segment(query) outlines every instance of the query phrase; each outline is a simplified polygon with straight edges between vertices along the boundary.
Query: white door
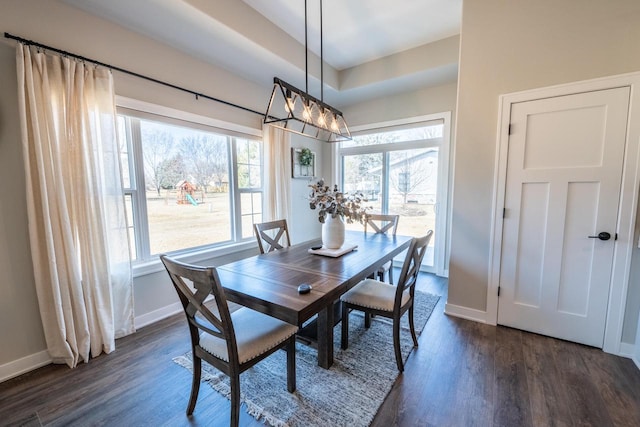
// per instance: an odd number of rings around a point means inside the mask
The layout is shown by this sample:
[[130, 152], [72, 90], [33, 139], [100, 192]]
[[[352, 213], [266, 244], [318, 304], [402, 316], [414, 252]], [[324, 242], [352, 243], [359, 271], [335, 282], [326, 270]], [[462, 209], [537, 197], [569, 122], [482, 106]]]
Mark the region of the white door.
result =
[[498, 317], [499, 324], [602, 348], [603, 342], [619, 206], [628, 109], [630, 92], [628, 87], [516, 103], [512, 106], [508, 152]]

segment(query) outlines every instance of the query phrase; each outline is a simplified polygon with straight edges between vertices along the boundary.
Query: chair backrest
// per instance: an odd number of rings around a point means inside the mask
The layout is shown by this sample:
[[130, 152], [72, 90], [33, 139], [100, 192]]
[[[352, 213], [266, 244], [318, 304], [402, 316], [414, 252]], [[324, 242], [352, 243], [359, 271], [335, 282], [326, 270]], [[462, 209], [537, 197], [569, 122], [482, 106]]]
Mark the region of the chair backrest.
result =
[[424, 257], [428, 245], [433, 234], [433, 230], [429, 230], [426, 235], [418, 238], [413, 238], [407, 253], [401, 272], [396, 291], [395, 300], [395, 309], [399, 309], [401, 302], [403, 293], [409, 291], [411, 294], [411, 298], [413, 298], [416, 283], [421, 263]]
[[264, 254], [278, 249], [282, 249], [286, 246], [290, 246], [291, 244], [286, 220], [282, 219], [273, 221], [256, 224], [254, 224], [254, 229], [256, 237], [258, 241], [260, 252]]
[[[200, 337], [200, 330], [204, 331], [227, 342], [227, 353], [231, 364], [238, 364], [238, 356], [235, 334], [227, 301], [216, 270], [212, 267], [204, 267], [191, 265], [179, 262], [164, 255], [159, 256], [172, 280], [173, 286], [178, 294], [188, 321], [193, 350], [199, 345]], [[217, 309], [216, 313], [203, 304], [208, 295], [213, 295]], [[193, 287], [189, 286], [190, 281]]]
[[387, 233], [387, 231], [392, 230], [392, 235], [396, 235], [399, 219], [399, 215], [367, 214], [365, 223], [364, 224], [364, 230], [366, 234], [367, 228], [370, 227], [376, 233]]

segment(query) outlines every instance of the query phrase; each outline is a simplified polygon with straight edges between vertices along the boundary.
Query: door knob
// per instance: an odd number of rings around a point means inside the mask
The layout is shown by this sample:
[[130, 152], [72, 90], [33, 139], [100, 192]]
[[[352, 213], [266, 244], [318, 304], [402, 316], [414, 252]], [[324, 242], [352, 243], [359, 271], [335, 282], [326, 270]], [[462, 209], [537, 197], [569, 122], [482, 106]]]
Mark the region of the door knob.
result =
[[596, 236], [587, 236], [590, 238], [597, 238], [604, 241], [609, 240], [611, 237], [610, 233], [606, 232], [601, 232]]

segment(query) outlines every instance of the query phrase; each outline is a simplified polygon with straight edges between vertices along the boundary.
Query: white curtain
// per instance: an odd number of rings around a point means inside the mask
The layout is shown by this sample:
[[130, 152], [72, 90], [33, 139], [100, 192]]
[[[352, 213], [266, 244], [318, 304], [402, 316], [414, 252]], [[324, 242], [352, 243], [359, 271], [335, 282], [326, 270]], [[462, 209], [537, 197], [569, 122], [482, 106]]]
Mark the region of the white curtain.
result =
[[115, 349], [115, 338], [134, 332], [131, 264], [121, 179], [112, 74], [109, 70], [68, 58], [39, 51], [35, 48], [19, 44], [17, 48], [17, 64], [22, 141], [26, 173], [29, 232], [39, 306], [49, 354], [55, 363], [65, 363], [72, 367], [103, 352], [109, 353]]
[[290, 190], [291, 165], [290, 158], [290, 134], [278, 128], [267, 125], [263, 125], [263, 138], [265, 158], [266, 181], [265, 186], [266, 198], [264, 220], [267, 221], [278, 219], [285, 219], [289, 222], [290, 211], [291, 207]]

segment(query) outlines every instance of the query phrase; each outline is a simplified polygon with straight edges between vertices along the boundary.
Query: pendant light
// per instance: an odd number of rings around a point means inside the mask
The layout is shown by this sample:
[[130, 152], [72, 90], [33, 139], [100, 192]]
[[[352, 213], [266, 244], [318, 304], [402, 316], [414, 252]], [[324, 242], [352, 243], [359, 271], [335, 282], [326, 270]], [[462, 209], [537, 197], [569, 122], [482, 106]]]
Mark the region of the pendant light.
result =
[[351, 135], [342, 112], [324, 102], [323, 97], [323, 73], [324, 63], [323, 59], [322, 22], [322, 0], [320, 0], [320, 55], [321, 67], [320, 90], [320, 99], [308, 94], [308, 84], [309, 80], [308, 67], [307, 16], [307, 0], [305, 0], [305, 65], [306, 85], [304, 91], [274, 76], [274, 84], [268, 107], [264, 117], [264, 123], [291, 132], [303, 135], [326, 142], [337, 142], [351, 139]]

